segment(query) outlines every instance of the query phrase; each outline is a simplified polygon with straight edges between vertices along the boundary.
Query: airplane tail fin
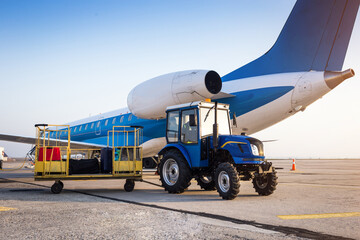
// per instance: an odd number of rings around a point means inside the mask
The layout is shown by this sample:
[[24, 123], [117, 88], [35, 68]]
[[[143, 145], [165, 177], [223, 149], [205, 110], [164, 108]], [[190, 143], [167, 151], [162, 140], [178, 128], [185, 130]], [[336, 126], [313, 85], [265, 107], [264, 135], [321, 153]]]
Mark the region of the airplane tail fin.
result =
[[227, 81], [237, 79], [275, 73], [305, 71], [313, 70], [324, 71], [340, 71], [342, 68], [347, 49], [359, 6], [360, 0], [298, 0], [295, 5], [282, 30], [275, 44], [269, 51], [259, 58], [236, 70], [222, 77], [222, 81]]

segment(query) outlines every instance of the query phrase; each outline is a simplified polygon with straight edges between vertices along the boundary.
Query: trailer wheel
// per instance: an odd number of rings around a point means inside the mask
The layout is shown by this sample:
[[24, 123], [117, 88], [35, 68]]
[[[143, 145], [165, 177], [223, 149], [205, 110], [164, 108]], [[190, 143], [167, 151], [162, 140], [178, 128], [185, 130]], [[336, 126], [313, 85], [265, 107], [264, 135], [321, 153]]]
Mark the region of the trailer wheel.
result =
[[217, 190], [219, 194], [223, 199], [227, 200], [231, 200], [237, 197], [237, 196], [239, 192], [240, 185], [240, 181], [237, 170], [236, 169], [231, 163], [225, 162], [219, 165], [216, 169], [215, 174], [215, 181]]
[[255, 190], [258, 194], [263, 196], [267, 196], [273, 193], [276, 189], [277, 181], [278, 177], [276, 176], [276, 172], [274, 169], [272, 173], [269, 173], [263, 176], [258, 176], [254, 177], [253, 181], [253, 185], [255, 189]]
[[191, 185], [190, 181], [192, 177], [191, 171], [186, 160], [183, 155], [179, 152], [174, 150], [169, 150], [171, 151], [166, 152], [160, 163], [160, 179], [165, 190], [171, 193], [180, 193], [184, 192], [187, 187]]
[[124, 189], [126, 192], [130, 192], [133, 191], [134, 187], [135, 187], [135, 183], [134, 180], [130, 179], [127, 179], [124, 185]]
[[196, 179], [198, 183], [199, 186], [206, 191], [211, 191], [216, 190], [216, 185], [214, 180], [212, 176], [201, 176]]
[[64, 184], [60, 181], [56, 182], [52, 185], [51, 190], [51, 192], [55, 194], [58, 194], [62, 191]]

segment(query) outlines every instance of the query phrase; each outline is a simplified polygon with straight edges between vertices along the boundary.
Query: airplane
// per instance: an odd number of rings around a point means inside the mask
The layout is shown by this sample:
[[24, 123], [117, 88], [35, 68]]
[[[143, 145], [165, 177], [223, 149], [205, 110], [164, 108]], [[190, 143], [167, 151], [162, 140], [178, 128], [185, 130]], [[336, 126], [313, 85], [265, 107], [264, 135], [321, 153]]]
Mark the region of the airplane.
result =
[[[269, 127], [305, 109], [311, 104], [332, 90], [341, 83], [355, 74], [353, 69], [342, 71], [343, 64], [358, 10], [360, 1], [356, 0], [339, 1], [335, 0], [297, 0], [276, 42], [268, 52], [251, 62], [221, 77], [215, 70], [189, 70], [166, 74], [146, 81], [134, 87], [128, 96], [128, 107], [68, 123], [71, 130], [71, 144], [75, 147], [107, 147], [107, 133], [114, 126], [122, 125], [131, 126], [141, 126], [143, 130], [143, 154], [145, 158], [154, 156], [166, 145], [165, 134], [166, 125], [165, 118], [165, 110], [168, 106], [201, 100], [208, 98], [218, 102], [230, 104], [230, 115], [234, 123], [232, 127], [233, 134], [249, 135]], [[0, 134], [0, 140], [34, 144], [36, 138], [12, 135]], [[67, 140], [67, 134], [63, 133], [59, 139]]]

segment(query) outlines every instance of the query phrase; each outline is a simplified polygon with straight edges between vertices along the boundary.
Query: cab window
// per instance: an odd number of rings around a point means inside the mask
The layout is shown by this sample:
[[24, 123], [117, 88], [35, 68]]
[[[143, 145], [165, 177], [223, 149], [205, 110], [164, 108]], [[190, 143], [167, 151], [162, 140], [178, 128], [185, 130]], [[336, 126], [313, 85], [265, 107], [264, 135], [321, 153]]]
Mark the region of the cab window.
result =
[[173, 111], [175, 112], [170, 112], [168, 113], [167, 130], [167, 138], [168, 142], [177, 142], [178, 140], [179, 122], [179, 112], [177, 111]]
[[190, 109], [192, 110], [188, 110], [182, 111], [181, 126], [181, 142], [188, 144], [195, 143], [199, 142], [198, 141], [198, 132], [197, 119], [197, 115], [195, 109]]

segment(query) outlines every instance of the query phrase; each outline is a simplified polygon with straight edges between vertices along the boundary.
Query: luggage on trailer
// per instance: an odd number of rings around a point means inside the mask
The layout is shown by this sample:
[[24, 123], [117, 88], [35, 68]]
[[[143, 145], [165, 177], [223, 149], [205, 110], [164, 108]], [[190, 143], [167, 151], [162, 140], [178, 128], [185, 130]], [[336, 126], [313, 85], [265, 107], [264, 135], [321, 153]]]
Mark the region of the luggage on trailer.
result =
[[61, 156], [60, 149], [59, 147], [45, 147], [46, 151], [44, 151], [44, 147], [41, 147], [39, 150], [38, 162], [39, 161], [43, 161], [44, 157], [46, 160], [47, 161], [59, 161], [61, 160]]
[[91, 174], [95, 173], [95, 174], [100, 172], [99, 163], [97, 159], [80, 159], [82, 160], [69, 159], [69, 174]]
[[101, 151], [101, 172], [104, 173], [111, 173], [112, 171], [112, 148], [106, 147], [108, 148], [102, 148]]

